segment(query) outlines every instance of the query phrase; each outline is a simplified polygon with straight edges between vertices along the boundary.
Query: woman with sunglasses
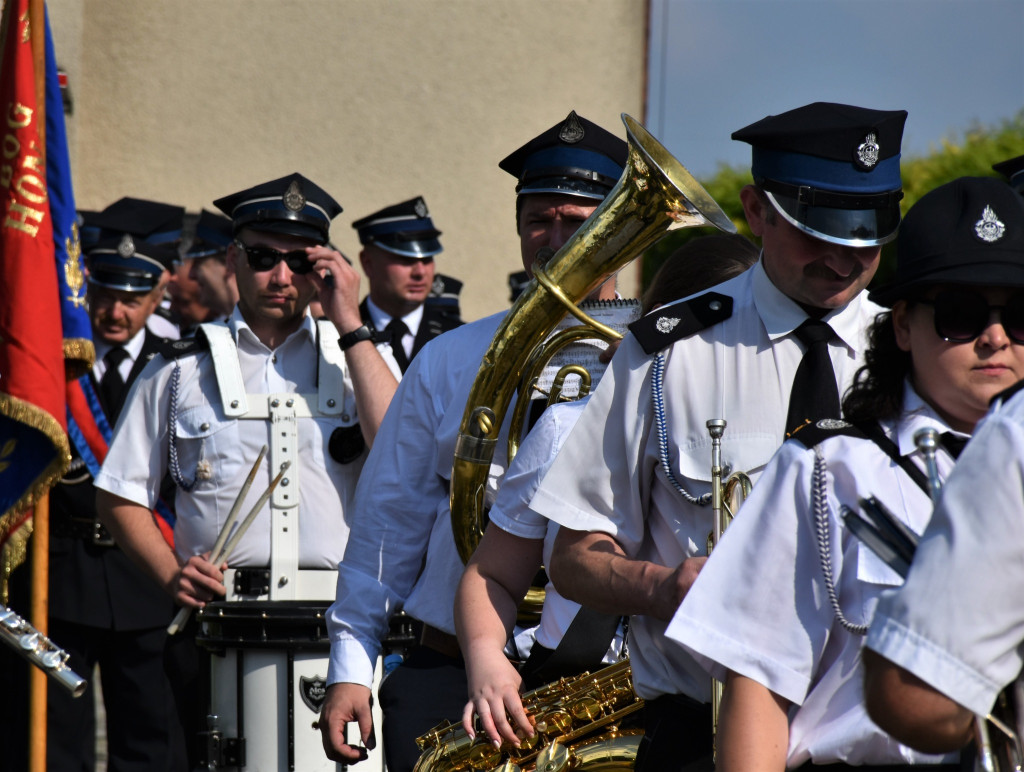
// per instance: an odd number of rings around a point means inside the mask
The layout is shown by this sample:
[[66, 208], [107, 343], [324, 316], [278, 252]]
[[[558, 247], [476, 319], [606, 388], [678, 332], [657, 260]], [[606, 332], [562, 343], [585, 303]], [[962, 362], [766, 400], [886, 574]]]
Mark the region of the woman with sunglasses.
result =
[[[990, 399], [1024, 377], [1024, 199], [996, 179], [962, 178], [926, 194], [908, 213], [899, 233], [896, 278], [870, 297], [891, 310], [878, 316], [870, 330], [866, 363], [842, 402], [846, 422], [824, 421], [799, 429], [776, 454], [714, 552], [668, 628], [667, 635], [689, 649], [713, 676], [725, 681], [716, 746], [718, 772], [810, 768], [876, 770], [908, 765], [957, 770], [957, 755], [927, 755], [903, 746], [871, 722], [864, 708], [861, 654], [864, 634], [881, 592], [902, 582], [902, 577], [855, 537], [841, 518], [844, 507], [856, 511], [861, 500], [873, 496], [914, 532], [922, 533], [932, 511], [926, 465], [913, 437], [924, 428], [963, 442], [985, 413]], [[938, 475], [945, 477], [954, 465], [953, 443], [937, 452]]]

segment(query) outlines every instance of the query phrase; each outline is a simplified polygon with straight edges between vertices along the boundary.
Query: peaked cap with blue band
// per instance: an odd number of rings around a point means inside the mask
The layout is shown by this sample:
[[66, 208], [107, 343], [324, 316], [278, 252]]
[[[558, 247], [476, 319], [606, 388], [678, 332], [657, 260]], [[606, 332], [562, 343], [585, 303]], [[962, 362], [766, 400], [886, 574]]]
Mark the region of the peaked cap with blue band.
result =
[[225, 253], [233, 238], [233, 222], [228, 218], [203, 208], [196, 223], [195, 236], [186, 254], [187, 259], [200, 259]]
[[212, 203], [232, 219], [234, 236], [244, 228], [267, 232], [280, 233], [309, 239], [321, 244], [328, 242], [330, 222], [342, 211], [342, 207], [325, 191], [299, 173], [290, 175], [220, 198]]
[[902, 197], [899, 156], [907, 111], [883, 111], [833, 103], [817, 102], [777, 115], [767, 117], [733, 133], [732, 138], [752, 145], [752, 175], [782, 217], [799, 229], [821, 240], [849, 246], [877, 246], [895, 239], [900, 220], [899, 202]]
[[435, 256], [444, 249], [438, 238], [442, 233], [434, 226], [423, 197], [417, 197], [385, 208], [352, 223], [352, 227], [357, 230], [360, 242], [364, 245], [372, 245], [401, 256], [421, 259]]
[[149, 292], [157, 286], [164, 271], [172, 269], [179, 256], [178, 244], [181, 237], [184, 212], [183, 207], [140, 199], [125, 197], [100, 212], [90, 215], [84, 224], [97, 234], [97, 239], [87, 251], [86, 262], [89, 272], [88, 279], [91, 284], [128, 292]]
[[626, 142], [572, 111], [565, 119], [528, 142], [501, 161], [498, 167], [518, 178], [517, 195], [544, 193], [564, 194], [599, 200], [603, 199], [619, 180], [627, 159], [628, 149]]
[[993, 165], [992, 169], [1006, 178], [1010, 185], [1019, 193], [1024, 194], [1024, 154]]

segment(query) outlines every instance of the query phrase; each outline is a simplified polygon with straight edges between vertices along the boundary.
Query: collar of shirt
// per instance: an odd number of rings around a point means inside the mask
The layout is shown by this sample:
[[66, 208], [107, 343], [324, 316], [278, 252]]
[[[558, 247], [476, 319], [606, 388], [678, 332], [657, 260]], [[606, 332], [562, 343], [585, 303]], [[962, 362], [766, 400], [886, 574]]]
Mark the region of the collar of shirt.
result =
[[[374, 326], [378, 330], [383, 331], [386, 327], [393, 317], [387, 314], [374, 304], [371, 298], [368, 295], [366, 299], [367, 304], [367, 308]], [[424, 305], [420, 304], [416, 309], [401, 318], [410, 331], [410, 335], [415, 339], [424, 314]]]
[[[258, 338], [241, 315], [240, 309], [237, 304], [227, 322], [237, 346], [244, 343], [253, 344], [265, 350], [269, 350]], [[317, 335], [315, 321], [307, 308], [299, 328], [285, 339], [279, 348], [289, 344], [294, 338], [304, 336], [315, 344]]]
[[909, 382], [905, 379], [903, 398], [904, 402], [903, 413], [895, 431], [895, 439], [901, 455], [908, 456], [915, 454], [920, 458], [920, 453], [914, 440], [914, 434], [924, 428], [933, 428], [941, 434], [945, 432], [951, 432], [959, 437], [969, 438], [969, 435], [954, 431], [949, 426], [934, 410], [931, 406], [919, 396]]
[[[121, 363], [119, 369], [125, 382], [140, 354], [144, 344], [146, 331], [145, 326], [123, 346], [128, 355]], [[96, 357], [93, 369], [93, 375], [97, 380], [101, 380], [107, 368], [103, 360], [106, 355], [115, 346], [107, 342], [97, 339], [94, 342]]]
[[[791, 333], [809, 317], [805, 310], [775, 286], [765, 272], [763, 263], [760, 259], [752, 269], [752, 283], [755, 306], [771, 341]], [[863, 314], [866, 303], [874, 306], [877, 314], [886, 310], [868, 301], [866, 292], [861, 292], [852, 301], [842, 308], [831, 311], [821, 320], [827, 322], [852, 355], [856, 356], [865, 342]]]

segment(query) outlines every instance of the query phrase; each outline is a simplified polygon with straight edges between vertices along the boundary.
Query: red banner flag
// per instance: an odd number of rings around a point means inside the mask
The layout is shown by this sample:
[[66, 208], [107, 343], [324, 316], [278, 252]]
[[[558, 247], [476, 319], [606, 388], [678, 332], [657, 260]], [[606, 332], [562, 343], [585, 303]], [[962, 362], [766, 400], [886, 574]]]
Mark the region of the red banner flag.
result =
[[0, 42], [0, 195], [3, 199], [0, 209], [0, 579], [23, 559], [27, 531], [24, 510], [63, 474], [70, 460], [66, 430], [65, 375], [61, 321], [51, 215], [49, 210], [41, 140], [40, 118], [35, 87], [35, 70], [30, 38], [44, 30], [30, 30], [28, 0], [6, 0]]

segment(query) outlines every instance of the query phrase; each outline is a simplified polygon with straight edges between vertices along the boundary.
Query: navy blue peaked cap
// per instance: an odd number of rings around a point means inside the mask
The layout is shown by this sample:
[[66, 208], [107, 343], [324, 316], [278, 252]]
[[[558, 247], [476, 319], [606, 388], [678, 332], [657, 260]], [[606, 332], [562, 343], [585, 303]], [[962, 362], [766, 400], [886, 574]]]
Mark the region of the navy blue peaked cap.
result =
[[233, 238], [233, 225], [231, 219], [203, 208], [196, 223], [195, 236], [185, 257], [192, 259], [199, 259], [225, 253]]
[[500, 162], [498, 166], [518, 179], [516, 194], [554, 193], [578, 196], [598, 200], [603, 199], [619, 180], [627, 159], [628, 147], [625, 141], [572, 111], [565, 119], [529, 141]]
[[443, 249], [438, 237], [442, 234], [435, 226], [430, 216], [424, 199], [420, 196], [382, 209], [353, 223], [352, 227], [357, 230], [360, 242], [364, 245], [373, 245], [398, 255], [414, 258], [432, 257], [440, 253]]
[[147, 200], [127, 197], [121, 199], [100, 212], [90, 214], [83, 224], [83, 230], [88, 229], [96, 238], [86, 252], [89, 283], [129, 292], [149, 292], [157, 286], [165, 270], [171, 271], [179, 256], [178, 247], [181, 236], [184, 211], [183, 207]]
[[1024, 194], [1024, 154], [993, 165], [992, 169], [1005, 177], [1011, 186], [1019, 193]]
[[320, 244], [328, 242], [331, 221], [342, 211], [342, 207], [324, 190], [300, 174], [293, 174], [220, 198], [213, 202], [215, 206], [231, 218], [235, 236], [242, 228], [286, 234], [313, 240]]
[[895, 239], [899, 224], [902, 193], [900, 170], [900, 149], [907, 111], [877, 110], [835, 103], [817, 102], [777, 115], [769, 116], [733, 133], [732, 138], [752, 145], [752, 177], [787, 221], [810, 235], [826, 241], [851, 246], [876, 246]]

